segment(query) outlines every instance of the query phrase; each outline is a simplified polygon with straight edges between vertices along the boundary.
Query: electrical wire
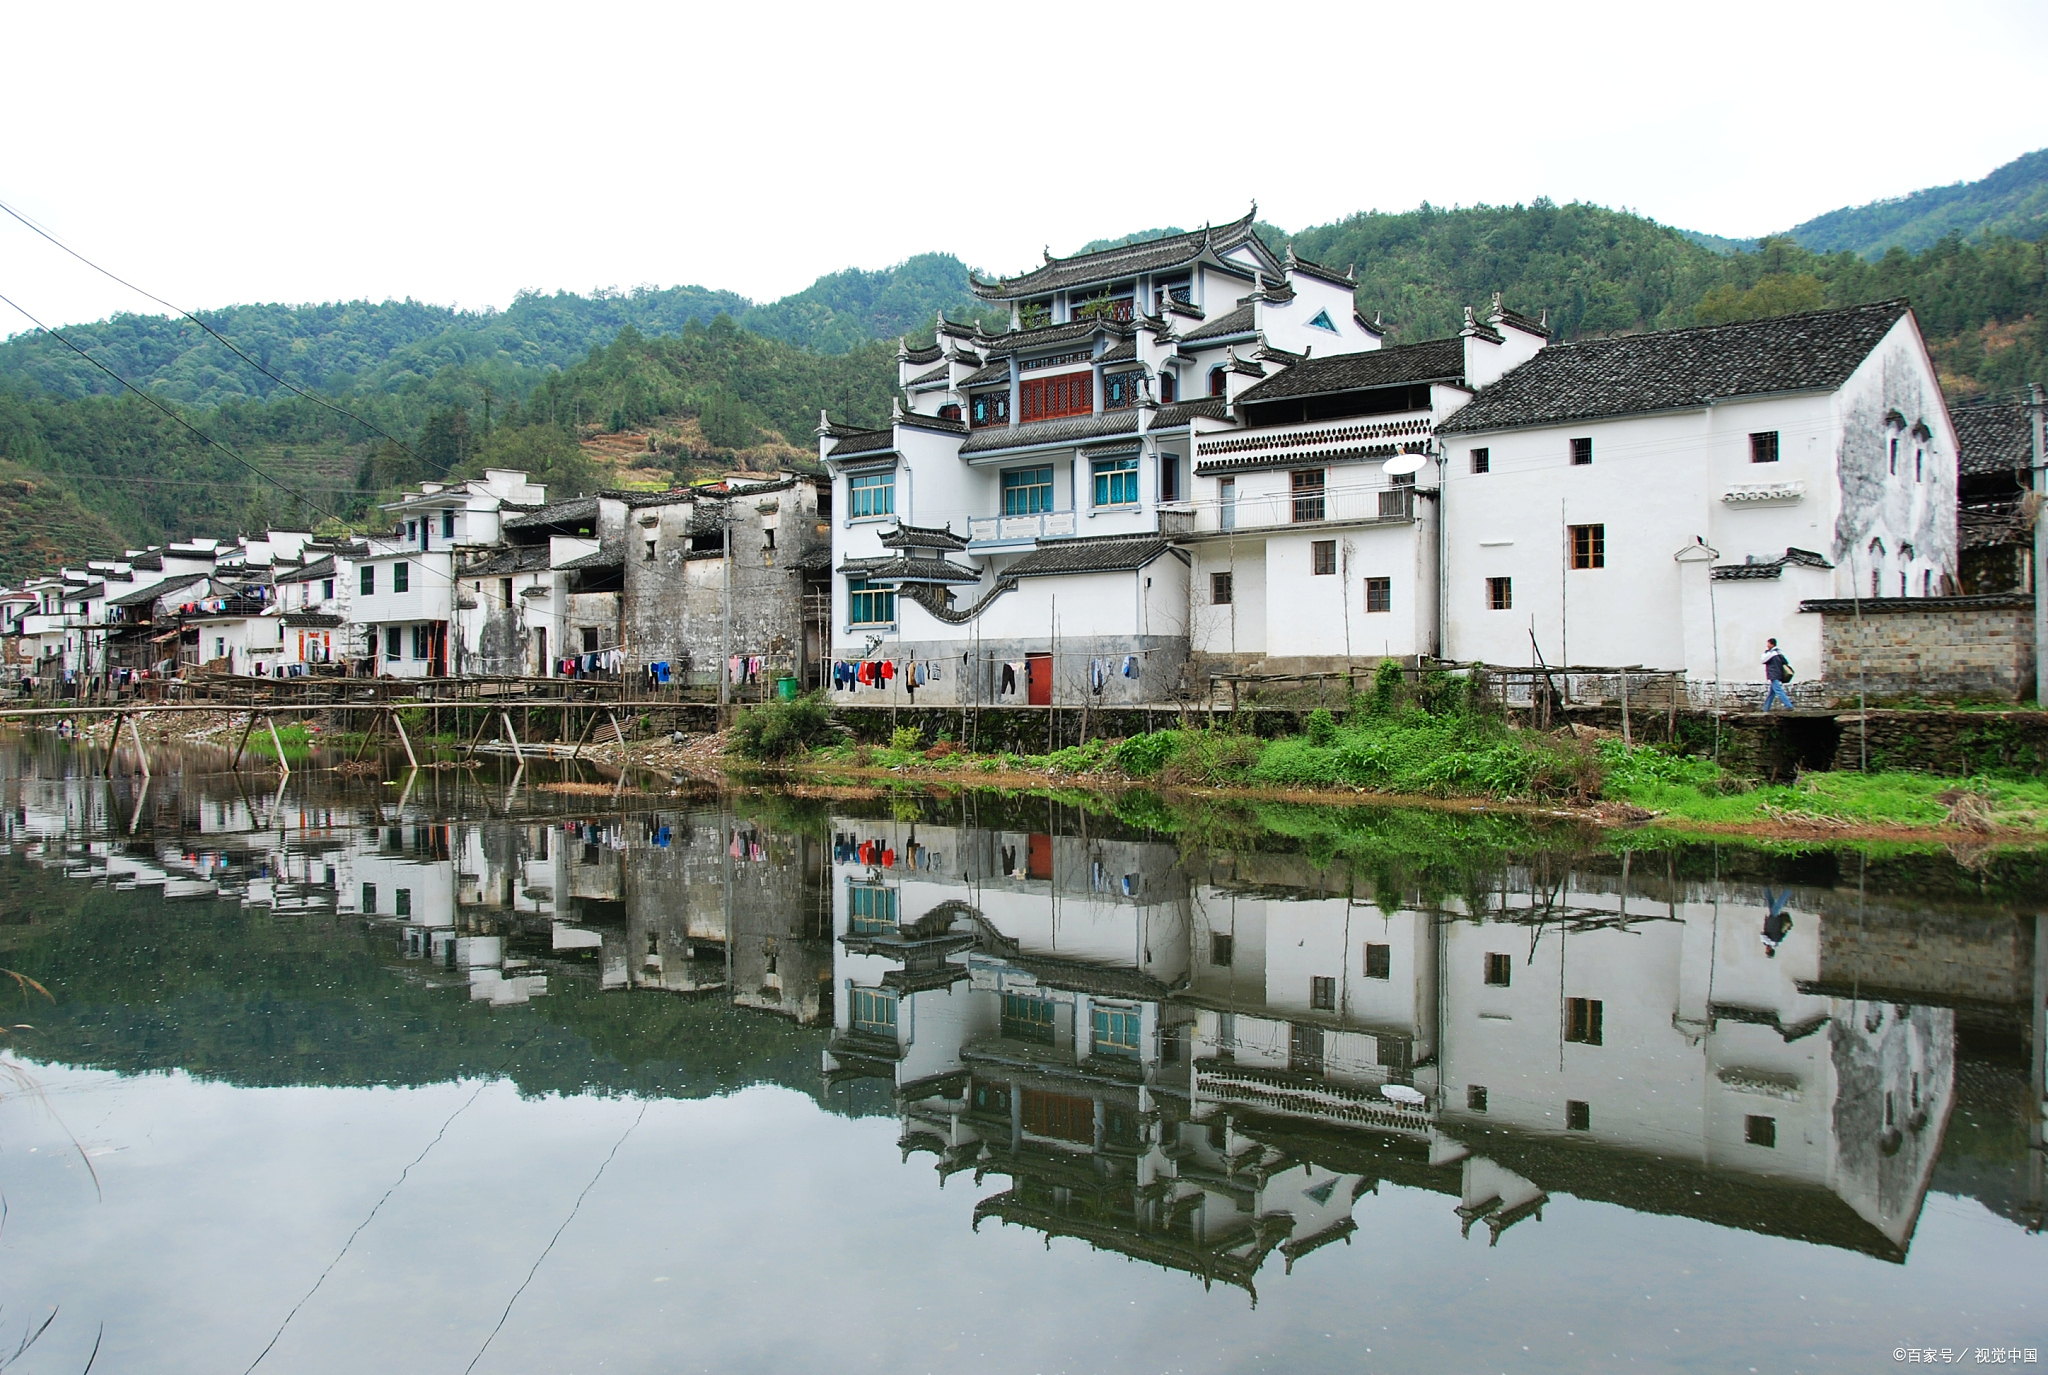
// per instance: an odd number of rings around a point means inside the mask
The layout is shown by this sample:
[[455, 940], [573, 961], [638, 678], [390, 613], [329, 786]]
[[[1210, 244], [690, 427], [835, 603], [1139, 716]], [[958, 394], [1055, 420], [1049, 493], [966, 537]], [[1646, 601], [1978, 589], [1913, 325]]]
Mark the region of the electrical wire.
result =
[[251, 357], [197, 315], [173, 304], [101, 266], [59, 239], [55, 234], [5, 202], [0, 200], [0, 209], [30, 230], [73, 258], [119, 284], [193, 322], [236, 356], [276, 383], [304, 399], [351, 420], [396, 446], [417, 461], [424, 461], [412, 448], [372, 422], [322, 397], [304, 390]]

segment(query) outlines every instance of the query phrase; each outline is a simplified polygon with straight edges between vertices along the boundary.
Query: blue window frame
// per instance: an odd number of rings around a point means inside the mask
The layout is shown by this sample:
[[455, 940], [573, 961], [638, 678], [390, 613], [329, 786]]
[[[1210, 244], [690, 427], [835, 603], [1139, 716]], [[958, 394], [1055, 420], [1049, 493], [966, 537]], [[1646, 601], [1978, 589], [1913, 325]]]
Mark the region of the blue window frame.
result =
[[443, 537], [453, 539], [455, 532], [455, 513], [453, 509], [443, 509], [442, 514], [442, 525], [441, 532]]
[[1334, 334], [1339, 332], [1326, 311], [1318, 313], [1315, 317], [1308, 322], [1310, 327], [1321, 328]]
[[891, 990], [856, 987], [851, 990], [851, 1017], [854, 1028], [869, 1033], [894, 1037], [897, 1029], [898, 996]]
[[895, 592], [893, 588], [882, 586], [870, 586], [864, 578], [848, 578], [848, 617], [850, 625], [880, 625], [893, 624], [895, 620]]
[[856, 519], [888, 516], [894, 514], [894, 470], [886, 472], [853, 475], [849, 479], [849, 516]]
[[1136, 1057], [1139, 1052], [1142, 1013], [1137, 1009], [1098, 1007], [1093, 1010], [1094, 1051], [1098, 1054], [1114, 1054]]
[[898, 893], [893, 887], [848, 883], [850, 931], [856, 934], [874, 934], [892, 932], [898, 928]]
[[1002, 496], [1002, 513], [1007, 516], [1034, 514], [1053, 510], [1053, 471], [1050, 465], [1004, 471], [1001, 476]]
[[1002, 1005], [1002, 1030], [1005, 1037], [1050, 1045], [1055, 1041], [1055, 1003], [1050, 999], [1005, 993]]
[[1094, 506], [1136, 505], [1139, 501], [1138, 478], [1138, 459], [1134, 456], [1126, 458], [1098, 460], [1093, 463], [1094, 493]]

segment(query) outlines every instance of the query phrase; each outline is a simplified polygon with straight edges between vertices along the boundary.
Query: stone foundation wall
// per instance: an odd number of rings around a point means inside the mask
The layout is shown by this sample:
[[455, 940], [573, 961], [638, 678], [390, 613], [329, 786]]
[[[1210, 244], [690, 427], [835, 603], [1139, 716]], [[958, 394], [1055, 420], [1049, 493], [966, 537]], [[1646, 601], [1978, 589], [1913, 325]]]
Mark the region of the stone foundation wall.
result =
[[1861, 690], [1876, 698], [1919, 697], [2018, 700], [2031, 696], [2035, 669], [2031, 594], [1968, 597], [1872, 599], [1858, 603], [1841, 599], [1802, 602], [1802, 611], [1822, 614], [1823, 674], [1838, 701]]

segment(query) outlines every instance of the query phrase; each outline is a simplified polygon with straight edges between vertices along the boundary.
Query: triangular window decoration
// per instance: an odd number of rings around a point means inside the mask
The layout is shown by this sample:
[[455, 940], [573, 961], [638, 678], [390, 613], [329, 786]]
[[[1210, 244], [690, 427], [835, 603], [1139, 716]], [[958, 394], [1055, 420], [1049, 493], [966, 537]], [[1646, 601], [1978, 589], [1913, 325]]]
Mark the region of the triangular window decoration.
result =
[[1321, 328], [1333, 333], [1339, 332], [1326, 311], [1321, 311], [1313, 319], [1308, 322], [1310, 327]]

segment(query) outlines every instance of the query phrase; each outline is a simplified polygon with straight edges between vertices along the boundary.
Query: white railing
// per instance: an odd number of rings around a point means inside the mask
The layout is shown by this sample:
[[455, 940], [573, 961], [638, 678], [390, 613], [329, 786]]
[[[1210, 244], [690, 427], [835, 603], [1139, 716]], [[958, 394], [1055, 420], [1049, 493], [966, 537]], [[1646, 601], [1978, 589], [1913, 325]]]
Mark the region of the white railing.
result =
[[1407, 522], [1415, 519], [1415, 490], [1414, 486], [1381, 484], [1333, 486], [1314, 491], [1253, 494], [1188, 503], [1194, 528], [1199, 533], [1338, 523], [1383, 522]]
[[1432, 413], [1423, 411], [1375, 417], [1309, 422], [1245, 431], [1222, 431], [1196, 437], [1196, 466], [1234, 458], [1256, 457], [1278, 461], [1325, 459], [1351, 451], [1427, 440], [1433, 433]]
[[1029, 540], [1044, 537], [1072, 536], [1076, 530], [1075, 513], [1071, 510], [1063, 511], [969, 519], [969, 542], [978, 543]]

